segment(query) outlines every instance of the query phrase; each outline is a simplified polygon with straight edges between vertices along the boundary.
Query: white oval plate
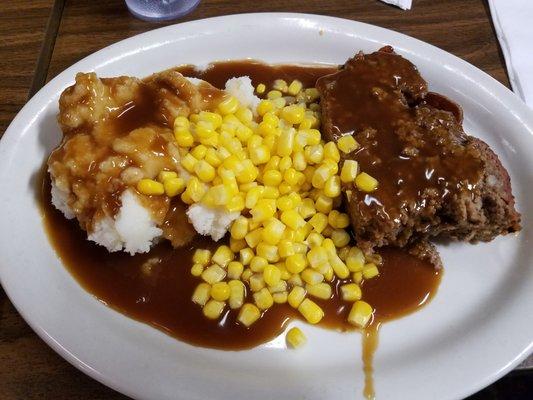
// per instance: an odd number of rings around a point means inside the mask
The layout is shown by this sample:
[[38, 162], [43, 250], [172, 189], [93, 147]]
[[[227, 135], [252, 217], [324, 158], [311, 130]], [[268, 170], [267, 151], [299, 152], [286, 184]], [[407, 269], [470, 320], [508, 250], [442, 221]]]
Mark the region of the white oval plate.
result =
[[286, 351], [283, 337], [248, 351], [232, 352], [193, 347], [113, 311], [84, 291], [60, 263], [44, 232], [36, 199], [36, 186], [39, 169], [52, 148], [57, 145], [61, 136], [56, 121], [60, 91], [72, 84], [77, 71], [95, 71], [101, 76], [133, 75], [141, 77], [182, 63], [205, 64], [214, 60], [253, 58], [269, 62], [342, 63], [360, 49], [368, 53], [388, 44], [417, 65], [432, 90], [448, 95], [464, 107], [466, 131], [490, 143], [509, 170], [519, 210], [524, 217], [524, 230], [517, 236], [500, 237], [491, 243], [475, 245], [456, 243], [439, 246], [446, 270], [437, 297], [420, 312], [384, 325], [375, 359], [375, 384], [378, 399], [402, 398], [417, 399], [457, 399], [473, 393], [505, 374], [529, 354], [533, 344], [533, 278], [531, 237], [533, 202], [526, 197], [533, 186], [533, 114], [514, 94], [480, 70], [439, 49], [399, 33], [348, 20], [304, 14], [252, 14], [214, 18], [165, 27], [119, 42], [86, 58], [61, 73], [34, 96], [12, 122], [0, 144], [0, 278], [5, 291], [27, 322], [53, 349], [88, 375], [119, 391], [138, 399], [333, 399], [362, 398], [361, 336], [357, 333], [343, 334], [305, 325], [309, 345], [298, 351]]

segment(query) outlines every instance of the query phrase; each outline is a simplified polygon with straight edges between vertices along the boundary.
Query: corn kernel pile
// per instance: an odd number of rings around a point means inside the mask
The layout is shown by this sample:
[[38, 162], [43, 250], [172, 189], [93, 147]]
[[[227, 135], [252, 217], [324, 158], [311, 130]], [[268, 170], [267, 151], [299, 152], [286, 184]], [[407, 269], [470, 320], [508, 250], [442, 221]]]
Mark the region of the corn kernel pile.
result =
[[[289, 83], [277, 79], [268, 93], [264, 84], [257, 85], [256, 94], [263, 95], [256, 112], [241, 106], [236, 98], [228, 96], [219, 104], [217, 110], [175, 118], [174, 132], [181, 156], [181, 166], [188, 172], [182, 176], [170, 171], [162, 171], [157, 181], [144, 179], [138, 183], [137, 190], [146, 194], [180, 195], [186, 204], [200, 203], [240, 214], [231, 224], [229, 245], [220, 245], [212, 255], [209, 250], [198, 249], [194, 255], [191, 273], [202, 279], [193, 294], [192, 301], [201, 306], [206, 318], [219, 319], [226, 307], [239, 311], [237, 320], [248, 328], [275, 304], [287, 303], [298, 310], [309, 323], [316, 324], [324, 317], [324, 311], [311, 298], [328, 299], [332, 297], [332, 283], [335, 278], [345, 281], [340, 290], [344, 301], [354, 302], [347, 320], [358, 327], [365, 327], [371, 318], [373, 308], [361, 299], [360, 283], [379, 274], [377, 264], [366, 259], [362, 251], [353, 244], [350, 234], [346, 230], [350, 223], [348, 215], [339, 211], [341, 200], [341, 184], [351, 185], [361, 191], [370, 192], [377, 188], [378, 183], [372, 176], [360, 171], [356, 160], [344, 160], [339, 171], [340, 155], [354, 152], [360, 146], [350, 134], [335, 142], [323, 142], [320, 132], [319, 95], [315, 88], [304, 89], [298, 80]], [[297, 331], [291, 339], [293, 348], [305, 342]]]

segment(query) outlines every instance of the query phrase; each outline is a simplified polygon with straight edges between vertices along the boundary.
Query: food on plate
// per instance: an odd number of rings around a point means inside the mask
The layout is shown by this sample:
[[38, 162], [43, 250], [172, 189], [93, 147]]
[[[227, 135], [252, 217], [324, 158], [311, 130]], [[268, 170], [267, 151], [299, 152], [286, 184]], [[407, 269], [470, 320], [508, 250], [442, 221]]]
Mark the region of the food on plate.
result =
[[515, 209], [509, 176], [496, 155], [483, 141], [463, 132], [460, 107], [436, 94], [428, 95], [427, 85], [413, 64], [393, 51], [389, 46], [371, 54], [360, 53], [351, 59], [336, 73], [320, 78], [317, 83], [321, 96], [323, 132], [327, 140], [335, 140], [339, 144], [349, 138], [354, 138], [360, 146], [343, 158], [345, 162], [353, 160], [371, 177], [348, 183], [343, 187], [354, 234], [358, 245], [365, 249], [387, 245], [402, 246], [436, 236], [467, 241], [489, 241], [498, 235], [518, 231], [520, 227], [520, 215]]
[[[469, 241], [486, 240], [520, 229], [520, 216], [515, 209], [508, 173], [487, 145], [462, 131], [462, 109], [448, 98], [430, 92], [415, 66], [386, 47], [372, 54], [358, 54], [343, 66], [268, 65], [251, 61], [213, 63], [202, 71], [186, 65], [143, 78], [100, 78], [94, 73], [76, 75], [76, 83], [62, 93], [58, 120], [65, 136], [48, 160], [43, 199], [49, 235], [65, 264], [88, 290], [108, 305], [190, 343], [216, 348], [243, 349], [268, 341], [283, 331], [290, 318], [341, 330], [365, 329], [365, 362], [368, 368], [380, 323], [416, 310], [428, 302], [436, 292], [442, 273], [440, 255], [429, 239], [436, 236]], [[292, 327], [285, 337], [288, 348], [300, 348], [307, 340], [300, 328]]]

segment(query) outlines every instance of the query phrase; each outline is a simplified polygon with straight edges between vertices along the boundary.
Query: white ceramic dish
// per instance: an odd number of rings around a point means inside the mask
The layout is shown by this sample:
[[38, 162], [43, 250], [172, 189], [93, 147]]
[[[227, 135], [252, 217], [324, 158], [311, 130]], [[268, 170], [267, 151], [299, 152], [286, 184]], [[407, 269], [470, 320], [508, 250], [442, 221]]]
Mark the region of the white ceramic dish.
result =
[[270, 62], [341, 63], [357, 51], [373, 51], [388, 43], [417, 65], [433, 90], [447, 95], [464, 106], [466, 130], [491, 144], [509, 170], [518, 206], [524, 217], [524, 230], [517, 236], [502, 237], [489, 244], [472, 245], [457, 243], [439, 247], [446, 269], [437, 298], [418, 313], [384, 325], [375, 359], [375, 384], [378, 399], [457, 399], [471, 394], [505, 374], [527, 356], [533, 346], [533, 307], [532, 228], [533, 202], [529, 198], [533, 184], [533, 113], [512, 93], [489, 76], [465, 62], [430, 45], [391, 31], [347, 20], [303, 14], [254, 14], [222, 17], [169, 26], [122, 41], [85, 58], [56, 77], [34, 96], [12, 122], [0, 144], [0, 279], [8, 295], [28, 323], [56, 351], [87, 374], [113, 388], [137, 399], [351, 399], [362, 397], [361, 339], [358, 333], [342, 334], [305, 325], [310, 343], [300, 351], [286, 351], [282, 337], [252, 350], [237, 352], [218, 351], [190, 346], [111, 310], [84, 291], [62, 266], [44, 233], [36, 200], [37, 174], [47, 154], [59, 142], [60, 134], [56, 121], [58, 94], [73, 81], [76, 72], [95, 70], [100, 76], [134, 75], [140, 77], [182, 63], [204, 64], [214, 60], [253, 58]]

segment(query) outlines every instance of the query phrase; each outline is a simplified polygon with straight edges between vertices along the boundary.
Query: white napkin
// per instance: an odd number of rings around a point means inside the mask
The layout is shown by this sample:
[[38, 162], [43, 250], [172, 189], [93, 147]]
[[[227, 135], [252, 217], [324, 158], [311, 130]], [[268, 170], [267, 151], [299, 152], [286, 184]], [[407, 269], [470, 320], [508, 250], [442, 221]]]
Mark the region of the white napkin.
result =
[[511, 85], [514, 91], [531, 107], [533, 107], [533, 0], [489, 0], [490, 9], [496, 31], [505, 59]]
[[394, 5], [404, 10], [408, 10], [411, 8], [412, 0], [381, 0], [381, 1], [389, 4]]

